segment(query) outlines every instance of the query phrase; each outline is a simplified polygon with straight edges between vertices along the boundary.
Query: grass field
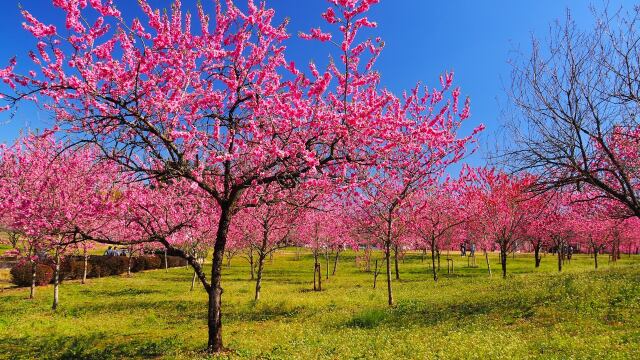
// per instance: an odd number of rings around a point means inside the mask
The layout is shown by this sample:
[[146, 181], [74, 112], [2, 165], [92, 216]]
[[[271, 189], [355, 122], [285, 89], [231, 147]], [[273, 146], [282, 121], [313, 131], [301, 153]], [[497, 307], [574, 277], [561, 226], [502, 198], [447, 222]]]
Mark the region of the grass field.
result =
[[[577, 255], [561, 275], [555, 269], [555, 259], [550, 255], [544, 258], [540, 269], [534, 269], [532, 255], [509, 257], [509, 277], [505, 280], [499, 276], [497, 254], [490, 255], [494, 276], [489, 278], [483, 261], [478, 261], [479, 268], [466, 268], [466, 262], [457, 257], [455, 274], [447, 275], [445, 270], [437, 284], [431, 279], [427, 261], [422, 263], [418, 255], [409, 256], [401, 266], [401, 281], [394, 281], [396, 306], [387, 307], [383, 275], [378, 278], [378, 289], [372, 289], [373, 276], [355, 268], [353, 252], [343, 256], [336, 275], [323, 282], [323, 292], [312, 292], [312, 258], [308, 254], [298, 261], [291, 252], [277, 254], [273, 263], [267, 262], [261, 302], [253, 303], [254, 283], [248, 280], [248, 265], [238, 256], [224, 273], [224, 341], [231, 351], [223, 357], [274, 359], [453, 359], [466, 358], [489, 359], [513, 358], [640, 359], [640, 257], [626, 257], [615, 264], [607, 264], [606, 256], [602, 256], [600, 269], [593, 271], [593, 261], [586, 255]], [[137, 273], [133, 278], [119, 277], [93, 279], [86, 285], [68, 281], [61, 286], [61, 305], [57, 314], [50, 311], [52, 287], [38, 288], [35, 301], [27, 301], [28, 289], [8, 289], [0, 293], [0, 358], [13, 359], [93, 359], [146, 358], [188, 359], [205, 357], [201, 351], [206, 345], [206, 296], [203, 290], [190, 292], [191, 271], [184, 268]]]

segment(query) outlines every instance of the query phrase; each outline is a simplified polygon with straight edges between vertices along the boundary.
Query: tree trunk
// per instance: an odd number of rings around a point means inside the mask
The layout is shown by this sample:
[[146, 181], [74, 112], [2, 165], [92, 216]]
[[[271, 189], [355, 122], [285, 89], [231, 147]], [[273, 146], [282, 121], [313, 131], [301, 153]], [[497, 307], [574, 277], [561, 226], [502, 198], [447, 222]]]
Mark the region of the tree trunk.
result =
[[399, 268], [398, 255], [399, 257], [398, 250], [398, 246], [396, 245], [394, 245], [394, 258], [395, 276], [396, 280], [400, 280], [399, 272]]
[[167, 251], [165, 247], [164, 254], [164, 259], [165, 271], [168, 272], [168, 266], [167, 255]]
[[501, 257], [501, 263], [503, 278], [506, 278], [507, 276], [507, 257], [508, 255], [505, 247], [501, 245], [500, 247]]
[[391, 252], [390, 246], [390, 242], [388, 239], [386, 242], [385, 256], [386, 266], [387, 283], [388, 297], [388, 305], [393, 305], [392, 285], [391, 284], [391, 275], [390, 250]]
[[262, 253], [259, 256], [256, 284], [255, 291], [255, 296], [254, 300], [257, 301], [260, 299], [261, 284], [262, 280], [262, 276], [266, 254]]
[[489, 260], [488, 256], [488, 252], [487, 251], [483, 252], [485, 253], [485, 258], [488, 271], [489, 275], [492, 276], [492, 273]]
[[207, 318], [208, 326], [208, 342], [207, 351], [210, 353], [216, 353], [224, 350], [222, 335], [222, 296], [223, 290], [221, 286], [222, 267], [229, 226], [231, 209], [227, 206], [222, 206], [215, 242], [212, 261], [211, 284], [208, 296], [208, 314]]
[[251, 280], [254, 280], [255, 276], [254, 265], [253, 248], [251, 247], [250, 247], [249, 259], [250, 267], [250, 272]]
[[[131, 270], [133, 254], [131, 250], [130, 248], [129, 253], [127, 269], [127, 276], [130, 277], [131, 277]], [[195, 271], [194, 273], [194, 280], [195, 278]]]
[[86, 247], [84, 249], [84, 257], [83, 270], [83, 274], [81, 282], [81, 284], [85, 284], [86, 282], [88, 267], [88, 255]]
[[562, 251], [562, 246], [560, 246], [557, 248], [558, 264], [558, 271], [560, 272], [562, 271], [563, 261], [563, 253], [562, 255], [563, 249]]
[[192, 277], [192, 281], [191, 284], [190, 291], [193, 291], [194, 289], [197, 276], [196, 271], [195, 273], [195, 269]]
[[437, 283], [438, 278], [436, 268], [436, 261], [435, 250], [435, 246], [433, 246], [433, 242], [432, 240], [431, 252], [432, 264], [432, 268], [433, 278]]
[[376, 258], [375, 262], [374, 279], [373, 285], [373, 289], [376, 289], [377, 280], [378, 272], [378, 261]]
[[35, 295], [36, 281], [37, 264], [34, 260], [30, 260], [32, 266], [31, 269], [31, 283], [29, 299], [33, 299]]
[[539, 244], [534, 246], [535, 268], [539, 268], [541, 260], [540, 255], [540, 246]]
[[594, 262], [595, 268], [597, 271], [598, 267], [598, 249], [596, 248], [594, 248]]
[[318, 262], [316, 266], [318, 279], [318, 291], [322, 291], [322, 279], [321, 268], [321, 264]]
[[325, 250], [325, 254], [326, 272], [326, 278], [328, 281], [329, 277], [329, 251], [328, 246]]
[[336, 255], [335, 255], [333, 268], [332, 275], [333, 277], [336, 273], [336, 272], [339, 256], [340, 250], [339, 247], [336, 251]]
[[440, 251], [437, 247], [436, 249], [437, 263], [437, 269], [439, 272], [441, 268], [440, 263], [441, 263], [440, 258]]
[[53, 300], [52, 309], [54, 311], [57, 309], [59, 301], [59, 286], [60, 260], [59, 251], [60, 250], [56, 249], [55, 256], [54, 280], [54, 296]]

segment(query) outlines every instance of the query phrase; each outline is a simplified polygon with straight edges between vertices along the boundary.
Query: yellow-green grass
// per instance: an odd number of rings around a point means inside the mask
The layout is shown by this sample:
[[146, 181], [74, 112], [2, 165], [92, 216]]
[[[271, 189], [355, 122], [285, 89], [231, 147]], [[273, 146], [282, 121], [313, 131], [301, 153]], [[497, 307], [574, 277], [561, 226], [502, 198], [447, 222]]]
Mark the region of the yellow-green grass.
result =
[[[512, 358], [640, 359], [640, 257], [624, 257], [613, 265], [602, 255], [599, 270], [593, 270], [593, 260], [587, 255], [576, 255], [561, 274], [557, 274], [555, 258], [549, 254], [543, 259], [541, 268], [535, 270], [532, 255], [509, 256], [509, 278], [500, 278], [497, 254], [490, 256], [494, 276], [488, 277], [483, 258], [477, 257], [478, 268], [466, 268], [466, 261], [452, 254], [456, 264], [455, 273], [447, 275], [445, 260], [437, 284], [432, 280], [427, 261], [421, 263], [420, 254], [410, 254], [400, 266], [401, 281], [393, 281], [396, 306], [386, 306], [385, 274], [378, 277], [378, 289], [372, 289], [373, 276], [356, 268], [352, 251], [342, 256], [335, 276], [323, 281], [323, 292], [312, 292], [313, 267], [311, 255], [307, 253], [298, 261], [292, 251], [278, 253], [272, 263], [267, 261], [261, 300], [257, 304], [252, 301], [254, 288], [246, 261], [239, 257], [234, 258], [230, 268], [224, 268], [224, 342], [230, 349], [224, 358], [299, 359], [459, 359], [466, 358], [489, 359]], [[86, 285], [68, 281], [61, 286], [59, 310], [55, 313], [50, 310], [52, 287], [37, 288], [36, 300], [27, 300], [28, 289], [11, 289], [0, 292], [0, 359], [37, 359], [206, 358], [201, 351], [206, 345], [206, 293], [200, 288], [189, 292], [192, 272], [185, 268], [136, 273], [133, 278], [115, 277], [90, 280]]]

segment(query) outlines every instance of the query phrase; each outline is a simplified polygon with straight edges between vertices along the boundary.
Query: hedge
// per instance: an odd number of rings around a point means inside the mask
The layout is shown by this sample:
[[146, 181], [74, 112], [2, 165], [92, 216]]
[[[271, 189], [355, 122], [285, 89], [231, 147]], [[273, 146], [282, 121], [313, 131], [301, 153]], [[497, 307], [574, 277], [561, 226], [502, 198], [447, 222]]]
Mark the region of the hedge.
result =
[[[10, 271], [11, 277], [11, 282], [19, 286], [31, 286], [32, 280], [32, 264], [27, 262], [25, 263], [19, 263], [13, 266]], [[44, 264], [36, 264], [36, 286], [42, 286], [51, 282], [53, 278], [53, 268]]]
[[[118, 275], [126, 273], [129, 265], [129, 257], [125, 256], [92, 256], [88, 257], [87, 272], [87, 277], [91, 278]], [[81, 279], [84, 271], [84, 258], [80, 256], [70, 256], [63, 259], [60, 269], [60, 281], [67, 279]], [[145, 255], [131, 258], [131, 272], [164, 268], [164, 259], [163, 255]], [[31, 265], [27, 263], [25, 264], [17, 264], [11, 270], [12, 282], [19, 286], [31, 286]], [[53, 267], [46, 260], [37, 265], [37, 282], [38, 286], [46, 285], [52, 281], [53, 275]], [[167, 261], [168, 267], [178, 267], [187, 265], [187, 261], [179, 257], [173, 256], [167, 256]]]

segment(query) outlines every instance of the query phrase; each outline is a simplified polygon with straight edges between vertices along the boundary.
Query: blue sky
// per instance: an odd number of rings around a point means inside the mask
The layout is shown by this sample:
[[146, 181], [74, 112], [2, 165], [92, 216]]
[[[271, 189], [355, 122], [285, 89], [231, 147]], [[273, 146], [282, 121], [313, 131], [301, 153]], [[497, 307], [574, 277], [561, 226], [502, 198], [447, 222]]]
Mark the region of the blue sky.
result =
[[[383, 76], [385, 86], [396, 92], [412, 87], [418, 81], [435, 86], [438, 82], [438, 76], [445, 71], [455, 71], [455, 82], [472, 101], [472, 117], [469, 123], [469, 128], [481, 122], [488, 126], [482, 140], [481, 152], [471, 159], [471, 163], [482, 164], [483, 148], [491, 148], [496, 139], [495, 134], [500, 128], [500, 107], [505, 105], [504, 87], [509, 81], [510, 66], [507, 61], [518, 50], [527, 52], [532, 34], [542, 38], [547, 34], [550, 23], [565, 16], [565, 9], [570, 9], [579, 26], [590, 27], [593, 21], [587, 0], [486, 0], [482, 1], [462, 0], [383, 0], [371, 10], [370, 18], [380, 25], [371, 35], [381, 35], [385, 41], [385, 49], [377, 65]], [[0, 15], [0, 64], [6, 64], [6, 60], [15, 55], [26, 64], [26, 52], [36, 44], [32, 38], [20, 25], [23, 21], [18, 9], [18, 3], [45, 21], [60, 23], [62, 12], [53, 8], [48, 0], [3, 0]], [[327, 8], [327, 2], [323, 0], [267, 0], [267, 5], [276, 9], [279, 18], [290, 17], [289, 31], [293, 34], [323, 24], [319, 14]], [[0, 118], [0, 142], [13, 142], [19, 135], [22, 128], [41, 129], [52, 124], [48, 114], [23, 109], [12, 119]], [[288, 57], [299, 62], [309, 58], [321, 63], [327, 56], [327, 50], [319, 46], [310, 47], [309, 43], [294, 38], [289, 44]], [[137, 0], [113, 0], [124, 13], [139, 15]], [[610, 8], [633, 7], [633, 1], [610, 0]], [[167, 0], [151, 0], [153, 6], [168, 6], [171, 2]], [[185, 5], [192, 8], [197, 0], [182, 0]], [[211, 9], [211, 0], [201, 0]], [[237, 0], [239, 6], [245, 1]]]

